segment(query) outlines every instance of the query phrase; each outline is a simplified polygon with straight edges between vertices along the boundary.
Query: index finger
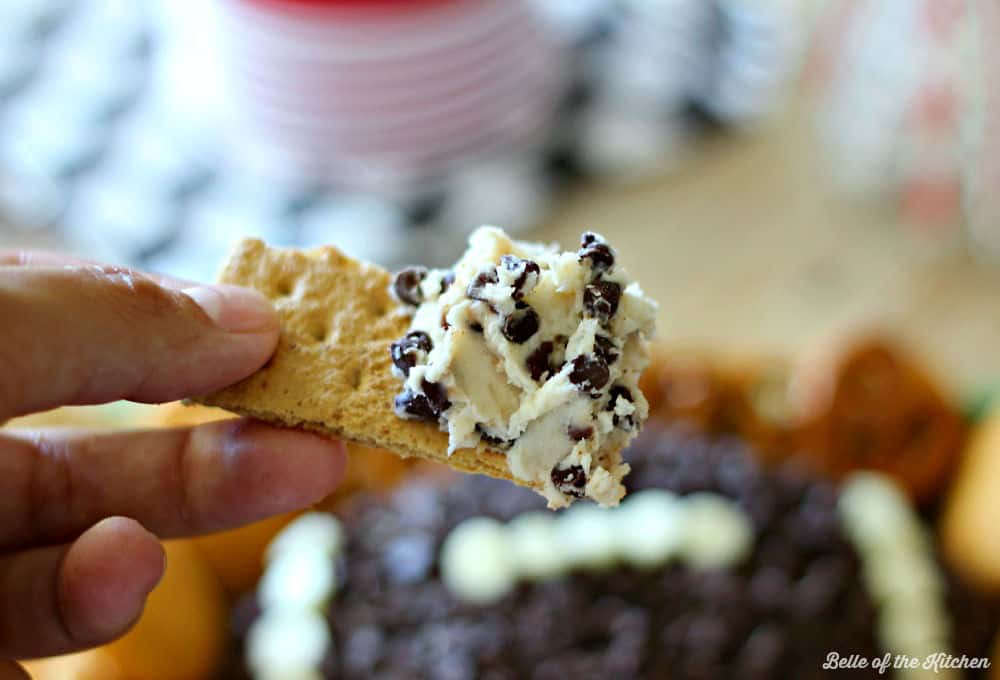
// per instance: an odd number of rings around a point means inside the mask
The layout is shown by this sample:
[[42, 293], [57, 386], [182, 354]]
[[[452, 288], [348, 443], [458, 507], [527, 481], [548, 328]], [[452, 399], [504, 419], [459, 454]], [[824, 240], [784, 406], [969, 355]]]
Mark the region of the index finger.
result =
[[306, 432], [276, 428], [259, 422], [235, 419], [188, 428], [92, 435], [8, 431], [0, 440], [0, 550], [27, 545], [48, 545], [69, 541], [100, 519], [117, 515], [131, 517], [161, 537], [190, 536], [234, 527], [259, 519], [308, 506], [329, 494], [341, 480], [347, 458], [341, 442]]

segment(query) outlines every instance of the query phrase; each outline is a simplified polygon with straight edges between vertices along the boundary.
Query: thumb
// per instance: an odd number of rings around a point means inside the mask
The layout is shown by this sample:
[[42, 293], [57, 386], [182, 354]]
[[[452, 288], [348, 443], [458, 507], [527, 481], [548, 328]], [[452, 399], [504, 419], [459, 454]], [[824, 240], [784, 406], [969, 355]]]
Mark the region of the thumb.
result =
[[99, 403], [124, 398], [139, 401], [166, 401], [211, 391], [246, 377], [264, 364], [273, 352], [279, 335], [278, 318], [270, 303], [258, 292], [230, 285], [177, 287], [132, 270], [115, 267], [76, 264], [57, 267], [0, 267], [0, 318], [5, 323], [0, 338], [0, 421], [10, 417], [62, 405]]

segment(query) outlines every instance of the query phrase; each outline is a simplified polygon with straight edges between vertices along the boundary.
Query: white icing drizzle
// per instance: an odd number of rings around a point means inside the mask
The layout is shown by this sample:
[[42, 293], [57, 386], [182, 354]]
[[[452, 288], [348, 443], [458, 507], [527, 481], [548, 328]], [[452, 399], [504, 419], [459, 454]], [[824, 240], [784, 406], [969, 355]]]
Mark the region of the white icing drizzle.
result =
[[740, 508], [723, 496], [707, 493], [679, 497], [667, 491], [651, 489], [629, 495], [620, 507], [605, 510], [593, 505], [577, 505], [557, 515], [536, 512], [523, 514], [506, 524], [482, 517], [467, 520], [453, 529], [442, 546], [440, 561], [442, 579], [454, 595], [468, 602], [486, 604], [499, 600], [519, 582], [554, 578], [576, 570], [606, 570], [623, 563], [639, 569], [652, 569], [676, 560], [696, 569], [724, 568], [737, 564], [747, 556], [752, 546], [753, 532], [750, 520]]
[[[889, 477], [876, 472], [855, 473], [845, 482], [839, 503], [839, 510], [845, 530], [861, 558], [863, 580], [877, 608], [876, 631], [879, 643], [886, 651], [923, 660], [934, 654], [947, 653], [949, 649], [950, 623], [944, 599], [946, 586], [932, 549], [933, 540], [904, 493]], [[952, 669], [933, 669], [895, 669], [901, 678], [948, 678], [959, 677]]]
[[323, 610], [336, 589], [335, 556], [342, 550], [343, 532], [338, 519], [326, 513], [308, 513], [294, 520], [271, 542], [266, 554], [266, 569], [258, 587], [261, 613], [248, 631], [246, 659], [253, 677], [258, 680], [322, 680], [320, 665], [332, 641]]
[[[503, 598], [519, 583], [557, 578], [577, 570], [602, 571], [625, 565], [638, 569], [657, 569], [675, 560], [692, 569], [726, 568], [739, 564], [752, 550], [753, 530], [749, 517], [725, 496], [704, 492], [681, 497], [665, 490], [651, 489], [631, 494], [619, 508], [603, 509], [591, 504], [573, 506], [562, 513], [526, 512], [505, 523], [487, 517], [474, 517], [456, 526], [442, 543], [439, 563], [442, 580], [456, 598], [486, 606]], [[844, 485], [838, 505], [842, 526], [861, 558], [863, 580], [877, 608], [876, 634], [881, 647], [888, 652], [921, 659], [949, 651], [950, 624], [945, 603], [946, 586], [932, 549], [932, 537], [902, 491], [885, 475], [866, 472], [853, 474]], [[266, 554], [267, 567], [258, 587], [261, 614], [251, 627], [247, 640], [247, 665], [257, 680], [322, 680], [320, 665], [333, 640], [323, 612], [336, 587], [335, 558], [343, 548], [343, 531], [337, 518], [325, 513], [309, 513], [295, 520], [273, 540]], [[901, 678], [958, 677], [952, 669], [895, 669]]]

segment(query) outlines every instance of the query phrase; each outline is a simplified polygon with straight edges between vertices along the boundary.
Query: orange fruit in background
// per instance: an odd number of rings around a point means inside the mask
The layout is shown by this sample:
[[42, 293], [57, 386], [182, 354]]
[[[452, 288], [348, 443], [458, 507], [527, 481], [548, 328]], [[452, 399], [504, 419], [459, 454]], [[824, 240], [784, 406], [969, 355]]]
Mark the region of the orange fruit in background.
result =
[[973, 432], [946, 500], [938, 527], [941, 543], [946, 560], [957, 573], [972, 584], [989, 592], [1000, 593], [1000, 525], [997, 521], [1000, 492], [1000, 410], [995, 410]]
[[34, 680], [129, 680], [123, 674], [115, 660], [101, 648], [72, 654], [27, 662], [23, 664]]
[[225, 531], [196, 538], [192, 541], [204, 558], [212, 567], [221, 583], [229, 595], [236, 595], [247, 591], [254, 587], [262, 572], [263, 555], [267, 546], [275, 535], [298, 514], [293, 512], [266, 519], [241, 528]]
[[205, 680], [219, 670], [227, 640], [228, 605], [222, 586], [207, 561], [189, 540], [166, 541], [167, 567], [163, 579], [149, 596], [145, 610], [136, 625], [122, 638], [100, 648], [69, 655], [29, 662], [25, 665], [36, 680]]
[[166, 541], [167, 568], [164, 578], [148, 599], [146, 609], [136, 626], [125, 636], [103, 648], [130, 680], [192, 680], [210, 677], [217, 669], [222, 659], [227, 639], [228, 604], [221, 584], [211, 566], [190, 541]]

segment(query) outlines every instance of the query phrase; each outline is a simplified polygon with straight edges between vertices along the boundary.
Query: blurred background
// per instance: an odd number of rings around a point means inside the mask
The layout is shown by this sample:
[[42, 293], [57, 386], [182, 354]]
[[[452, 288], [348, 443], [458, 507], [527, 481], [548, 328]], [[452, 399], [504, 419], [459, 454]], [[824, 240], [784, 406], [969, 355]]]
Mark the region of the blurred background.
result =
[[[660, 303], [658, 365], [648, 389], [663, 421], [695, 420], [703, 435], [738, 434], [770, 460], [806, 448], [825, 475], [838, 480], [856, 467], [876, 468], [897, 479], [932, 526], [951, 503], [958, 569], [976, 583], [973, 600], [999, 589], [1000, 546], [969, 548], [992, 529], [977, 521], [996, 512], [979, 503], [1000, 489], [1000, 469], [972, 475], [986, 481], [967, 497], [952, 484], [966, 449], [973, 416], [983, 418], [1000, 371], [1000, 102], [996, 101], [1000, 7], [984, 0], [216, 0], [6, 0], [0, 4], [0, 247], [44, 247], [189, 278], [212, 279], [232, 245], [246, 235], [289, 246], [332, 245], [390, 268], [409, 263], [447, 265], [464, 247], [464, 236], [481, 223], [496, 224], [519, 236], [573, 247], [585, 229], [608, 235], [633, 277]], [[197, 571], [203, 559], [184, 552], [193, 572], [175, 577], [194, 608], [227, 608], [235, 595], [254, 587], [262, 548], [286, 518], [238, 539], [200, 546], [226, 587]], [[935, 463], [913, 462], [911, 440], [878, 439], [878, 456], [858, 455], [839, 433], [896, 428], [859, 418], [894, 403], [901, 422], [933, 423]], [[59, 412], [52, 420], [116, 426], [180, 424], [213, 416], [118, 405], [100, 412]], [[117, 656], [120, 667], [152, 667], [150, 647], [166, 658], [192, 642], [161, 620]], [[371, 454], [357, 471], [352, 490], [393, 485], [405, 472]], [[222, 646], [221, 624], [196, 631], [207, 648]], [[204, 677], [205, 664], [140, 677]], [[852, 393], [854, 375], [896, 376]], [[1000, 461], [1000, 437], [992, 436], [983, 456]], [[91, 658], [91, 676], [118, 678]], [[994, 618], [976, 632], [988, 641]]]
[[211, 278], [231, 245], [244, 234], [291, 246], [330, 243], [389, 267], [408, 262], [447, 263], [460, 251], [464, 235], [481, 222], [569, 246], [585, 228], [603, 231], [619, 244], [634, 275], [662, 302], [661, 334], [671, 340], [786, 349], [844, 327], [878, 322], [902, 329], [964, 388], [1000, 370], [994, 314], [1000, 235], [992, 185], [996, 170], [991, 41], [993, 4], [961, 1], [633, 0], [404, 1], [224, 0], [206, 3], [106, 0], [8, 0], [0, 13], [0, 244], [52, 247], [192, 278]]

